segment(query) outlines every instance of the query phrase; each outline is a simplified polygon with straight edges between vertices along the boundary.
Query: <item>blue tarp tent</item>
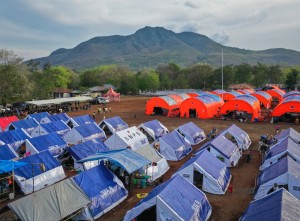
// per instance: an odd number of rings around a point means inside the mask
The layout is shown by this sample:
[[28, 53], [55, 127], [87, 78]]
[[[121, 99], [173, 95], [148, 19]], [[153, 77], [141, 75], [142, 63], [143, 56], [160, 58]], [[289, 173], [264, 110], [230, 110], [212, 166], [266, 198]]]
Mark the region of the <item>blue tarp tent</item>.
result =
[[109, 151], [110, 149], [100, 140], [102, 139], [93, 139], [95, 140], [90, 140], [76, 145], [69, 148], [68, 147], [68, 151], [71, 155], [74, 160], [74, 169], [83, 171], [91, 168], [99, 164], [99, 161], [91, 161], [83, 163], [79, 163], [75, 162], [78, 161], [87, 157], [95, 154], [99, 152]]
[[221, 132], [220, 134], [226, 137], [237, 145], [240, 150], [248, 150], [251, 144], [252, 143], [248, 134], [243, 130], [234, 124], [232, 125]]
[[5, 131], [1, 133], [0, 134], [0, 141], [1, 141], [6, 144], [10, 144], [10, 145], [15, 151], [19, 149], [20, 146], [24, 143], [26, 139], [30, 138], [30, 136], [22, 129], [15, 129], [17, 130]]
[[61, 120], [62, 121], [66, 123], [70, 120], [70, 117], [65, 113], [59, 113], [61, 114], [56, 114], [47, 116], [42, 119], [41, 122], [42, 123], [47, 123]]
[[[18, 162], [24, 162], [29, 164], [25, 166], [16, 170], [15, 171], [15, 180], [19, 185], [22, 191], [26, 194], [33, 193], [33, 182], [34, 184], [34, 191], [39, 190], [45, 187], [61, 180], [66, 177], [64, 171], [62, 167], [58, 162], [51, 154], [49, 151], [43, 151], [43, 152], [26, 157], [19, 160]], [[43, 166], [40, 165], [43, 164]]]
[[63, 121], [59, 120], [60, 121], [56, 121], [42, 124], [38, 125], [32, 132], [31, 135], [33, 137], [35, 137], [52, 133], [56, 133], [62, 136], [70, 130], [69, 126], [65, 123]]
[[286, 186], [290, 193], [291, 193], [300, 200], [300, 193], [296, 187], [300, 187], [300, 164], [296, 162], [290, 157], [286, 156], [274, 164], [267, 168], [262, 171], [261, 172], [258, 178], [257, 185], [255, 193], [256, 193], [254, 199], [258, 199], [266, 195], [272, 191], [276, 182], [277, 187]]
[[[188, 180], [189, 182], [198, 186], [204, 191], [215, 194], [225, 194], [226, 191], [231, 179], [231, 175], [229, 170], [226, 164], [217, 159], [216, 157], [206, 150], [204, 150], [193, 157], [178, 169], [177, 173], [181, 174], [184, 178]], [[197, 180], [197, 174], [193, 171], [197, 171], [202, 175], [203, 179]]]
[[287, 220], [285, 221], [299, 220], [300, 214], [300, 201], [285, 189], [282, 188], [277, 191], [270, 194], [260, 199], [251, 202], [249, 206], [244, 213], [240, 219], [240, 221], [257, 221], [261, 220], [266, 221], [280, 221]]
[[106, 138], [106, 136], [103, 130], [98, 126], [94, 123], [90, 123], [92, 124], [88, 124], [72, 128], [72, 129], [65, 134], [64, 133], [63, 139], [69, 144], [76, 144], [84, 142], [88, 140], [97, 139], [95, 138], [100, 138], [101, 140], [105, 140]]
[[168, 133], [169, 133], [169, 130], [162, 124], [157, 120], [156, 119], [154, 120], [143, 123], [138, 126], [138, 130], [139, 128], [146, 136], [152, 138], [149, 140], [150, 142], [159, 138]]
[[127, 197], [128, 193], [124, 187], [122, 182], [110, 171], [102, 164], [83, 172], [73, 178], [76, 183], [89, 198], [92, 202], [88, 209], [87, 209], [74, 219], [76, 220], [89, 220], [92, 216], [95, 220], [112, 209], [120, 203]]
[[279, 141], [287, 137], [291, 137], [296, 143], [300, 144], [300, 133], [293, 129], [293, 128], [289, 128], [285, 130], [284, 130], [280, 133], [274, 136], [274, 138], [275, 138]]
[[128, 124], [124, 121], [118, 116], [114, 116], [116, 117], [109, 118], [102, 121], [98, 124], [101, 129], [105, 131], [106, 134], [111, 134], [128, 128]]
[[34, 128], [36, 128], [39, 124], [36, 120], [32, 118], [33, 119], [26, 119], [17, 121], [10, 123], [8, 127], [7, 126], [6, 131], [11, 130], [19, 129], [23, 129], [25, 131], [29, 134], [31, 134], [31, 132], [32, 132]]
[[114, 150], [105, 152], [98, 153], [94, 155], [85, 158], [77, 162], [79, 162], [80, 163], [90, 161], [106, 159], [110, 161], [111, 161], [125, 170], [130, 174], [142, 168], [143, 168], [151, 162], [137, 153], [129, 149], [122, 149], [118, 150]]
[[1, 146], [0, 147], [0, 160], [11, 160], [17, 158], [18, 158], [18, 154], [14, 151], [12, 147], [9, 146], [11, 145], [3, 145]]
[[156, 220], [173, 220], [196, 221], [204, 221], [208, 220], [211, 214], [212, 209], [204, 193], [184, 179], [181, 175], [177, 175], [164, 183], [158, 186], [151, 191], [147, 197], [142, 200], [132, 209], [127, 212], [123, 220], [124, 221], [130, 221], [137, 217], [141, 214], [146, 210], [156, 205]]
[[214, 155], [221, 160], [229, 167], [231, 167], [236, 166], [241, 156], [241, 155], [237, 146], [232, 142], [222, 135], [219, 135], [212, 140], [206, 143], [194, 153], [197, 154], [200, 152], [205, 148]]
[[299, 163], [300, 163], [300, 148], [291, 137], [286, 137], [286, 138], [279, 141], [268, 150], [265, 154], [264, 160], [260, 168], [260, 170], [262, 170], [277, 162], [278, 160], [282, 158], [282, 156], [288, 155], [290, 156]]
[[89, 115], [84, 115], [80, 116], [77, 116], [69, 119], [69, 121], [67, 123], [70, 128], [81, 126], [89, 124], [96, 123]]
[[9, 172], [17, 169], [26, 165], [28, 164], [24, 162], [19, 162], [7, 160], [0, 160], [0, 174]]
[[183, 159], [186, 156], [192, 151], [192, 148], [190, 144], [184, 140], [184, 139], [180, 134], [175, 131], [173, 131], [158, 139], [157, 141], [152, 144], [154, 148], [159, 149], [159, 151], [167, 160], [176, 161]]
[[200, 143], [204, 140], [205, 140], [206, 136], [204, 131], [199, 127], [192, 122], [190, 122], [188, 123], [180, 126], [175, 130], [178, 132], [184, 137], [184, 139], [192, 145], [196, 145]]
[[33, 118], [34, 119], [39, 123], [41, 123], [42, 119], [48, 116], [49, 116], [51, 115], [47, 112], [41, 112], [39, 113], [35, 113], [27, 115], [25, 119], [29, 119]]
[[67, 147], [67, 143], [56, 133], [52, 133], [48, 134], [32, 138], [26, 140], [26, 152], [30, 151], [31, 154], [35, 154], [44, 151], [49, 150], [52, 155], [56, 158], [60, 156], [63, 152], [66, 147]]

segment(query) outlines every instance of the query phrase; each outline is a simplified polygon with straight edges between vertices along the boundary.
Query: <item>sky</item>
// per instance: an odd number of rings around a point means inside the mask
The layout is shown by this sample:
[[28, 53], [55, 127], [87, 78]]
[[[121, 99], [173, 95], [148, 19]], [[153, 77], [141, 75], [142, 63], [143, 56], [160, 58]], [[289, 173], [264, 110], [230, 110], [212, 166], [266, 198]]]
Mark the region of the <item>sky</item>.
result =
[[0, 49], [11, 50], [26, 60], [48, 56], [51, 52], [61, 48], [72, 48], [80, 43], [97, 36], [124, 35], [129, 35], [146, 26], [157, 27], [163, 27], [177, 33], [189, 31], [204, 35], [223, 45], [253, 50], [261, 50], [273, 48], [285, 48], [300, 51], [300, 0], [294, 0], [163, 0], [41, 0], [2, 0], [0, 10]]

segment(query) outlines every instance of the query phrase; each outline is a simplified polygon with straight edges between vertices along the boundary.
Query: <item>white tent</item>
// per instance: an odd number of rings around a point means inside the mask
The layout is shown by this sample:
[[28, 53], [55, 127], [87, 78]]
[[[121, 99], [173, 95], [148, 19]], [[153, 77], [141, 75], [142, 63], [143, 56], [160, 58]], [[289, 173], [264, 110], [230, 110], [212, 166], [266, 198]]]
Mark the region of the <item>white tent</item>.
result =
[[139, 129], [147, 136], [150, 143], [155, 140], [159, 138], [168, 133], [169, 133], [169, 130], [161, 123], [156, 119], [154, 120], [153, 120], [143, 123], [138, 126], [138, 130]]
[[206, 137], [205, 133], [202, 129], [192, 122], [190, 122], [188, 123], [180, 126], [175, 130], [179, 133], [184, 137], [184, 139], [192, 145], [196, 145], [200, 143], [206, 139]]

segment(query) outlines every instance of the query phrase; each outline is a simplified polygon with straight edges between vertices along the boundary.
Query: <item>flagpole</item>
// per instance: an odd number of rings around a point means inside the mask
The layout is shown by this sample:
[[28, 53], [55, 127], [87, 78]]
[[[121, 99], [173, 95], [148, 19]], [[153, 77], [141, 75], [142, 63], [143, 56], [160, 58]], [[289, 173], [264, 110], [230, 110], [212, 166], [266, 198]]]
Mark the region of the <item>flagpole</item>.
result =
[[221, 69], [222, 81], [222, 100], [223, 98], [223, 47], [222, 50], [222, 65]]

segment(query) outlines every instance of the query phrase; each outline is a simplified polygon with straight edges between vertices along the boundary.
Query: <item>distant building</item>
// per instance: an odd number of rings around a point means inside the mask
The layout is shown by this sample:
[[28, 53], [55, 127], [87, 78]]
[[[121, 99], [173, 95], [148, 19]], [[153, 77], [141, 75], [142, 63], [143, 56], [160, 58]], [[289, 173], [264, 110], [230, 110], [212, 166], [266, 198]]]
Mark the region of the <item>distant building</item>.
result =
[[65, 98], [72, 97], [72, 90], [64, 88], [55, 88], [53, 92], [53, 97], [54, 99], [59, 98]]

